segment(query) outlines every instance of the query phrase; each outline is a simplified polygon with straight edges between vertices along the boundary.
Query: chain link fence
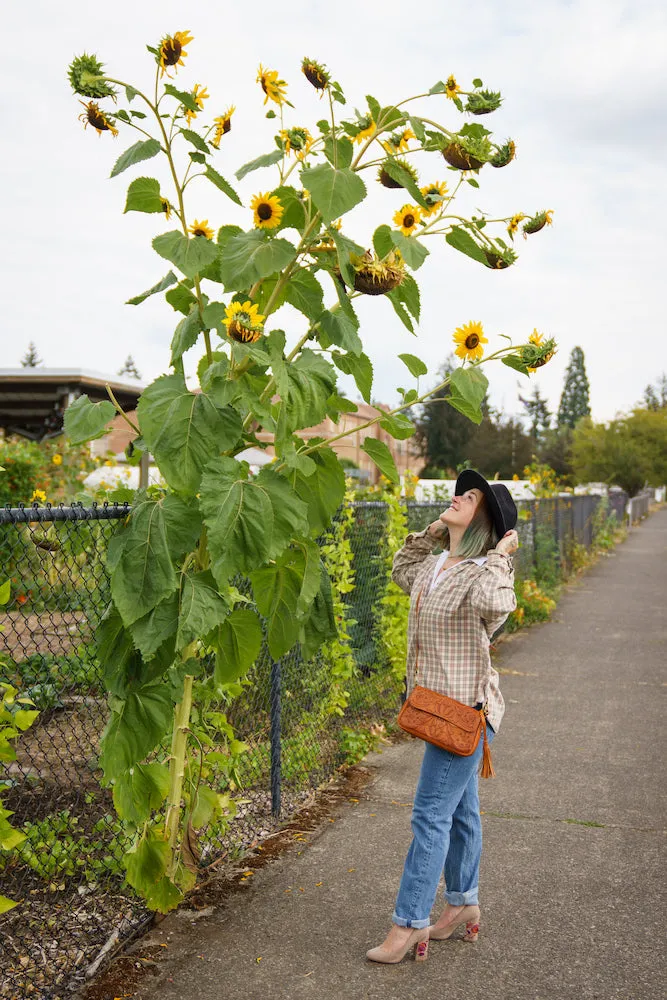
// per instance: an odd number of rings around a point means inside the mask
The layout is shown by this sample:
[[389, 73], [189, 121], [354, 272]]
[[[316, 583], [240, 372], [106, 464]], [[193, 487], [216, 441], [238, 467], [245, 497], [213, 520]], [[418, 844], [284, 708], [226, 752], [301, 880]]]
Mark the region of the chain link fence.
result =
[[[26, 834], [26, 840], [13, 852], [0, 851], [1, 892], [21, 903], [0, 918], [0, 998], [63, 998], [85, 981], [110, 935], [123, 942], [151, 921], [151, 915], [124, 884], [122, 858], [129, 845], [116, 818], [110, 789], [101, 787], [97, 761], [99, 741], [107, 719], [106, 697], [94, 649], [95, 632], [111, 600], [106, 564], [107, 543], [130, 508], [106, 505], [89, 507], [0, 508], [0, 583], [11, 580], [11, 599], [0, 611], [0, 676], [33, 700], [40, 713], [34, 725], [16, 740], [16, 760], [5, 763], [0, 778], [4, 808], [12, 812], [11, 824]], [[345, 684], [347, 704], [342, 716], [330, 710], [331, 664], [326, 649], [305, 662], [297, 648], [275, 664], [264, 647], [240, 695], [231, 704], [216, 706], [248, 748], [237, 761], [233, 773], [213, 777], [222, 792], [233, 779], [238, 810], [231, 824], [203, 831], [201, 867], [225, 859], [234, 860], [301, 807], [341, 764], [360, 755], [371, 745], [374, 728], [394, 720], [403, 692], [403, 681], [389, 667], [377, 625], [379, 609], [390, 579], [390, 557], [383, 542], [388, 514], [385, 502], [355, 503], [347, 535], [352, 554], [353, 588], [343, 596], [349, 641], [344, 647], [352, 665]], [[560, 578], [569, 565], [572, 543], [591, 546], [597, 495], [519, 502], [521, 545], [515, 559], [518, 577]], [[417, 531], [439, 516], [446, 503], [407, 503], [407, 526]], [[613, 493], [608, 500], [619, 522], [623, 519], [627, 497]]]

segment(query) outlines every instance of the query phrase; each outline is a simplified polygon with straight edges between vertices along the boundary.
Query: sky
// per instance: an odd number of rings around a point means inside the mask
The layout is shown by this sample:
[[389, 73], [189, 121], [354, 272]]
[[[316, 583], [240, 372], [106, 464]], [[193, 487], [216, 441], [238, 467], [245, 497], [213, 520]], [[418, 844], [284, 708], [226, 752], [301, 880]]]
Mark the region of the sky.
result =
[[[151, 239], [173, 226], [158, 215], [123, 214], [127, 184], [137, 175], [158, 176], [166, 193], [169, 180], [157, 157], [109, 180], [110, 170], [121, 152], [142, 137], [125, 127], [117, 138], [85, 129], [77, 117], [82, 110], [65, 77], [70, 58], [85, 51], [97, 53], [111, 76], [150, 88], [156, 68], [145, 47], [180, 29], [195, 36], [173, 83], [184, 91], [203, 83], [211, 96], [198, 122], [236, 105], [232, 131], [224, 138], [214, 166], [236, 185], [243, 201], [278, 184], [274, 168], [254, 173], [237, 185], [233, 175], [240, 165], [273, 147], [274, 122], [267, 121], [256, 76], [258, 63], [279, 70], [295, 108], [287, 121], [313, 128], [326, 109], [299, 70], [304, 54], [326, 64], [346, 92], [350, 117], [371, 92], [385, 105], [422, 92], [453, 73], [464, 90], [476, 76], [504, 96], [503, 108], [481, 120], [499, 139], [514, 138], [518, 158], [502, 171], [487, 166], [479, 173], [480, 190], [468, 188], [455, 206], [461, 216], [484, 211], [494, 218], [552, 208], [553, 226], [516, 244], [520, 258], [513, 268], [492, 272], [433, 239], [430, 256], [418, 273], [423, 311], [416, 337], [406, 331], [382, 296], [361, 301], [362, 338], [375, 369], [373, 399], [398, 405], [397, 387], [415, 384], [397, 355], [408, 352], [421, 356], [430, 370], [418, 383], [422, 393], [436, 383], [437, 370], [452, 349], [453, 330], [472, 320], [482, 322], [490, 351], [504, 344], [501, 333], [523, 343], [534, 329], [558, 341], [558, 355], [529, 379], [496, 362], [486, 367], [491, 404], [507, 415], [524, 413], [519, 397], [538, 385], [552, 412], [557, 411], [571, 348], [584, 350], [593, 419], [606, 422], [640, 402], [645, 385], [667, 370], [667, 341], [661, 292], [666, 255], [663, 230], [666, 185], [667, 8], [661, 0], [472, 0], [451, 4], [427, 0], [415, 8], [402, 2], [291, 0], [235, 4], [116, 0], [112, 5], [34, 0], [29, 5], [10, 4], [3, 14], [8, 45], [0, 65], [0, 110], [4, 154], [0, 160], [4, 223], [1, 259], [4, 288], [0, 335], [0, 367], [17, 367], [31, 339], [48, 368], [85, 368], [113, 375], [131, 352], [145, 383], [168, 370], [170, 340], [178, 317], [160, 295], [135, 308], [124, 303], [159, 280], [170, 267], [152, 250]], [[370, 178], [370, 198], [346, 220], [344, 232], [369, 247], [373, 230], [409, 200], [404, 192], [384, 190]], [[252, 217], [202, 179], [187, 188], [187, 217], [251, 227]], [[417, 110], [455, 129], [466, 121], [443, 96], [415, 104]], [[292, 344], [303, 331], [304, 318], [287, 307], [275, 316]], [[453, 179], [432, 154], [417, 162], [422, 182]], [[186, 374], [192, 375], [202, 351], [196, 347], [185, 356]], [[351, 398], [359, 398], [354, 385], [343, 382]]]

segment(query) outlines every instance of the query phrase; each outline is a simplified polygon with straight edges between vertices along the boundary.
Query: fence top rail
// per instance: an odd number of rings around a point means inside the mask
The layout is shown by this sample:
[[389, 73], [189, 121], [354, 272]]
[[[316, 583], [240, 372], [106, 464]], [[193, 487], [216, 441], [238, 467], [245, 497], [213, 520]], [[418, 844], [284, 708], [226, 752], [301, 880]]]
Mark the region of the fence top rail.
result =
[[32, 505], [21, 504], [17, 507], [4, 506], [0, 508], [0, 524], [9, 524], [39, 522], [94, 520], [108, 520], [124, 518], [131, 512], [131, 505], [126, 502], [120, 503], [116, 502], [110, 503], [106, 500], [101, 506], [94, 500], [91, 505], [84, 507], [82, 503], [75, 503], [71, 505], [60, 504], [55, 506], [48, 503], [42, 508], [36, 502]]

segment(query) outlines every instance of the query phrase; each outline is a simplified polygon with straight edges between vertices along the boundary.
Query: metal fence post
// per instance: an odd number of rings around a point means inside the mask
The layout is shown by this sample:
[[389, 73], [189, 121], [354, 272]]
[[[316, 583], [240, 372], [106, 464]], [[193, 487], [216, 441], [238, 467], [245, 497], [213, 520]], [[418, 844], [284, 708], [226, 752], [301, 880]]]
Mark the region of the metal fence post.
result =
[[281, 809], [281, 666], [280, 661], [271, 662], [271, 688], [270, 721], [271, 766], [270, 770], [271, 786], [272, 813], [277, 819], [280, 815]]

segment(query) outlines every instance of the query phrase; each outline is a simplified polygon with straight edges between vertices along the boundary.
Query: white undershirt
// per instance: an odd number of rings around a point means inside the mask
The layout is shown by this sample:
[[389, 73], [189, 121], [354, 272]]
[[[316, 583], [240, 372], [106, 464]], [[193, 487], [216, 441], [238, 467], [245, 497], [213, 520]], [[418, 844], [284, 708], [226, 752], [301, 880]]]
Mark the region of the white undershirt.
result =
[[[428, 593], [436, 586], [440, 579], [444, 576], [446, 572], [455, 567], [453, 566], [449, 567], [441, 572], [440, 571], [449, 555], [449, 550], [443, 550], [436, 563]], [[486, 556], [470, 557], [461, 561], [461, 563], [469, 561], [475, 562], [478, 565], [483, 565], [487, 560]], [[453, 565], [460, 565], [459, 562]]]

